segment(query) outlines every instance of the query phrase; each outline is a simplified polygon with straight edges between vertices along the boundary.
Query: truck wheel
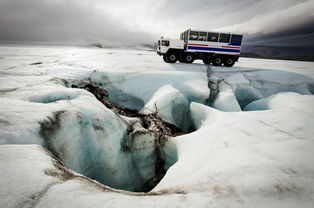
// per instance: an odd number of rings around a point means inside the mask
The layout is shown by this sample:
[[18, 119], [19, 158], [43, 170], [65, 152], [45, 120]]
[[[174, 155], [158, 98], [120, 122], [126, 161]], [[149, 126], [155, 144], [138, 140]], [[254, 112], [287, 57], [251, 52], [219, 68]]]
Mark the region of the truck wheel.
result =
[[167, 55], [167, 59], [169, 63], [173, 63], [177, 62], [178, 58], [178, 55], [175, 53], [170, 53]]
[[164, 62], [169, 63], [166, 55], [163, 55], [163, 58]]
[[213, 59], [213, 65], [216, 66], [221, 66], [222, 64], [222, 58], [219, 56], [215, 56]]
[[203, 63], [207, 65], [208, 65], [212, 62], [211, 61], [210, 57], [206, 57], [203, 59]]
[[229, 57], [225, 59], [224, 60], [223, 62], [224, 66], [228, 67], [232, 67], [235, 63], [235, 61], [233, 57]]
[[190, 53], [186, 54], [185, 54], [184, 58], [184, 62], [187, 63], [193, 63], [194, 59], [194, 58], [193, 54], [188, 54]]

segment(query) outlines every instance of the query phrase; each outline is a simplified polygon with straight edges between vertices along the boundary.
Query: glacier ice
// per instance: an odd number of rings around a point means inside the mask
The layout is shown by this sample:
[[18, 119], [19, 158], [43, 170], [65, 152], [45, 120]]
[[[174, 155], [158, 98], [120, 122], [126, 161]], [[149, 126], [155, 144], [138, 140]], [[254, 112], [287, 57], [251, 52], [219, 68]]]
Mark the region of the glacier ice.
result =
[[237, 111], [241, 111], [241, 107], [238, 102], [233, 90], [230, 86], [227, 85], [222, 83], [222, 84], [219, 85], [219, 90], [220, 90], [216, 97], [212, 99], [212, 101], [210, 105], [211, 106], [216, 109], [223, 111], [232, 112], [232, 111], [236, 112]]
[[276, 109], [278, 110], [288, 108], [293, 108], [291, 109], [297, 108], [301, 105], [299, 104], [302, 103], [302, 108], [304, 108], [304, 110], [310, 109], [312, 104], [308, 101], [313, 101], [314, 103], [313, 96], [309, 95], [303, 95], [298, 93], [292, 92], [281, 92], [262, 99], [257, 100], [247, 105], [244, 110], [248, 111], [253, 110], [272, 110]]
[[[0, 46], [0, 53], [0, 144], [0, 170], [1, 174], [0, 207], [16, 207], [21, 206], [40, 207], [114, 207], [118, 205], [132, 207], [166, 207], [170, 205], [180, 207], [206, 207], [210, 204], [214, 207], [253, 207], [259, 204], [275, 207], [312, 207], [313, 203], [313, 133], [313, 63], [242, 58], [236, 67], [229, 69], [221, 67], [212, 67], [212, 78], [220, 81], [216, 96], [216, 106], [208, 106], [202, 105], [215, 88], [208, 88], [208, 79], [204, 64], [164, 64], [153, 52], [116, 49], [107, 49], [97, 50], [84, 48], [38, 47], [8, 47]], [[196, 130], [187, 134], [178, 133], [170, 134], [160, 143], [155, 140], [161, 120], [158, 113], [138, 116], [138, 112], [149, 102], [158, 103], [157, 95], [163, 98], [159, 105], [173, 102], [166, 89], [180, 101], [187, 99], [190, 104], [188, 115]], [[133, 193], [111, 188], [67, 169], [59, 163], [59, 168], [55, 167], [56, 161], [40, 146], [19, 144], [31, 144], [50, 145], [57, 149], [56, 155], [72, 154], [68, 161], [94, 178], [101, 180], [102, 176], [98, 171], [104, 169], [99, 163], [106, 165], [108, 177], [112, 177], [112, 187], [125, 186], [127, 190], [146, 191], [156, 185], [156, 167], [162, 166], [167, 172], [159, 183], [148, 193]], [[108, 96], [113, 102], [106, 105], [96, 100], [97, 93], [92, 94], [84, 89], [65, 88], [61, 80], [87, 80], [108, 91]], [[45, 140], [58, 141], [44, 144], [44, 130], [52, 132]], [[161, 131], [171, 131], [171, 126], [165, 124]], [[60, 177], [60, 168], [71, 174]], [[160, 112], [171, 112], [167, 106]], [[90, 162], [98, 162], [94, 168], [90, 166]], [[61, 138], [66, 137], [65, 141], [57, 140], [56, 135]], [[220, 112], [219, 107], [225, 111], [240, 111], [238, 112]], [[116, 177], [111, 175], [121, 168]], [[123, 162], [116, 161], [114, 157], [124, 160]], [[41, 65], [29, 65], [40, 61]], [[111, 149], [100, 151], [99, 147]], [[161, 156], [165, 157], [157, 163], [156, 162]], [[112, 140], [106, 136], [111, 136], [116, 139]], [[162, 115], [170, 119], [171, 115]], [[41, 130], [41, 124], [47, 127]], [[90, 167], [91, 173], [84, 167]], [[157, 149], [155, 144], [161, 145]]]
[[208, 86], [217, 93], [210, 93], [209, 97], [210, 99], [209, 105], [222, 111], [233, 112], [240, 111], [245, 109], [248, 110], [254, 110], [253, 105], [248, 108], [245, 107], [253, 102], [281, 92], [293, 92], [305, 95], [311, 95], [313, 90], [311, 86], [313, 87], [314, 79], [296, 73], [271, 70], [260, 70], [239, 72], [231, 71], [223, 72], [217, 71], [213, 71], [209, 68], [207, 69], [208, 81]]
[[[180, 131], [178, 128], [165, 122], [156, 114], [151, 113], [147, 115], [140, 114], [133, 110], [121, 108], [109, 100], [107, 92], [95, 84], [84, 81], [72, 82], [71, 86], [76, 88], [80, 87], [90, 92], [105, 105], [101, 105], [99, 101], [97, 105], [86, 99], [83, 106], [74, 99], [70, 101], [72, 106], [66, 110], [55, 112], [53, 116], [46, 119], [40, 122], [41, 128], [39, 134], [44, 140], [44, 146], [48, 149], [56, 156], [64, 162], [65, 166], [111, 187], [132, 191], [149, 191], [162, 179], [168, 168], [176, 162], [174, 155], [170, 150], [175, 151], [175, 148], [167, 149], [167, 154], [165, 154], [164, 149], [165, 144], [170, 137]], [[171, 155], [171, 159], [167, 159], [167, 155]], [[80, 102], [85, 99], [80, 98]]]
[[156, 113], [164, 120], [175, 125], [181, 129], [186, 132], [191, 128], [189, 119], [188, 115], [189, 107], [189, 102], [185, 95], [178, 90], [171, 86], [167, 85], [158, 89], [156, 92], [140, 111], [140, 113], [147, 114], [152, 114]]
[[[156, 149], [162, 152], [162, 144], [156, 147], [156, 136], [141, 126], [132, 131], [128, 122], [105, 108], [100, 112], [93, 112], [89, 106], [84, 107], [80, 106], [80, 108], [56, 113], [54, 117], [41, 122], [41, 129], [40, 134], [44, 139], [44, 146], [50, 150], [59, 158], [64, 162], [65, 166], [74, 170], [111, 187], [132, 191], [149, 191], [162, 177], [165, 173], [166, 169], [162, 166], [160, 170], [156, 170], [156, 164], [163, 159], [164, 155], [160, 155], [156, 156]], [[161, 171], [163, 175], [156, 178], [156, 172], [158, 175]], [[153, 183], [148, 182], [151, 180], [158, 180]], [[141, 125], [138, 123], [133, 126]]]
[[259, 99], [263, 98], [260, 92], [253, 87], [249, 85], [243, 85], [237, 84], [239, 85], [236, 85], [234, 90], [234, 94], [242, 110], [246, 107], [245, 106], [254, 101]]

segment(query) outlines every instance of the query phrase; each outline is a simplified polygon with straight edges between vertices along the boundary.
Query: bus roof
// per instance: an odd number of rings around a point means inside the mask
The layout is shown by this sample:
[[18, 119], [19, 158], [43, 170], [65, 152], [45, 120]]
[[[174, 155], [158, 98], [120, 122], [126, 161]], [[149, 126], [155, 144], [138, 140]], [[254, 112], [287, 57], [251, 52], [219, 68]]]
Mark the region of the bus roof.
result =
[[238, 35], [242, 35], [243, 37], [243, 34], [239, 33], [224, 32], [220, 31], [208, 31], [196, 29], [190, 29], [192, 28], [189, 29], [182, 32], [182, 33], [186, 31], [193, 31], [200, 32], [215, 33], [220, 33], [229, 34]]

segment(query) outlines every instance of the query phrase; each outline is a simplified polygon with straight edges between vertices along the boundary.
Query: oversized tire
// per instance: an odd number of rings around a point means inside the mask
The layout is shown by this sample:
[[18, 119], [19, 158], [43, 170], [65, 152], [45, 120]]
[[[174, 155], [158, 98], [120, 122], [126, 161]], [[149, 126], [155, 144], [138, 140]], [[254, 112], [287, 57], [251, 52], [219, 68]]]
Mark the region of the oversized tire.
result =
[[167, 61], [170, 63], [176, 63], [178, 59], [178, 55], [175, 53], [171, 53], [167, 54]]
[[214, 56], [212, 62], [213, 65], [216, 66], [221, 66], [223, 62], [222, 58], [219, 56]]
[[228, 67], [232, 67], [235, 63], [235, 59], [232, 57], [228, 57], [224, 59], [223, 62], [224, 66]]
[[204, 64], [209, 65], [211, 62], [211, 58], [208, 56], [202, 59], [202, 60]]
[[163, 55], [163, 58], [164, 62], [169, 63], [166, 55]]
[[184, 55], [183, 59], [185, 63], [193, 63], [194, 59], [195, 59], [193, 54], [189, 53], [188, 53]]

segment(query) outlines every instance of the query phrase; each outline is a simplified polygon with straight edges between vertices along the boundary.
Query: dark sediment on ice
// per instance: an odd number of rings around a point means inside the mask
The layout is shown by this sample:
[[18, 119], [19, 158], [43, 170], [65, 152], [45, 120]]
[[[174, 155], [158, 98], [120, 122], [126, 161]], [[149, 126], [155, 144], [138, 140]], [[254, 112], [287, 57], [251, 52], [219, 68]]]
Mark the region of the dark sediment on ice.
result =
[[[125, 152], [128, 154], [138, 151], [136, 149], [132, 149], [134, 145], [132, 144], [137, 137], [141, 134], [147, 135], [152, 141], [153, 145], [152, 154], [155, 159], [153, 164], [155, 172], [154, 176], [144, 181], [142, 187], [135, 189], [135, 191], [142, 192], [147, 192], [153, 189], [160, 181], [163, 178], [167, 171], [165, 167], [166, 159], [164, 148], [165, 143], [172, 137], [184, 134], [184, 133], [181, 129], [170, 123], [163, 120], [157, 113], [145, 115], [140, 113], [136, 110], [121, 107], [109, 100], [108, 92], [97, 84], [84, 80], [72, 80], [58, 79], [58, 81], [63, 83], [66, 87], [83, 89], [91, 93], [102, 103], [109, 109], [118, 115], [130, 118], [135, 118], [139, 120], [135, 124], [131, 125], [126, 136], [125, 143], [121, 143], [121, 151]], [[40, 127], [39, 135], [43, 138], [45, 147], [56, 157], [60, 159], [63, 154], [62, 149], [58, 149], [54, 147], [53, 142], [56, 137], [58, 130], [62, 128], [61, 117], [66, 114], [66, 111], [58, 111], [51, 117], [49, 117], [45, 120], [39, 123]], [[146, 148], [144, 145], [142, 148]], [[146, 160], [144, 158], [140, 160]]]

